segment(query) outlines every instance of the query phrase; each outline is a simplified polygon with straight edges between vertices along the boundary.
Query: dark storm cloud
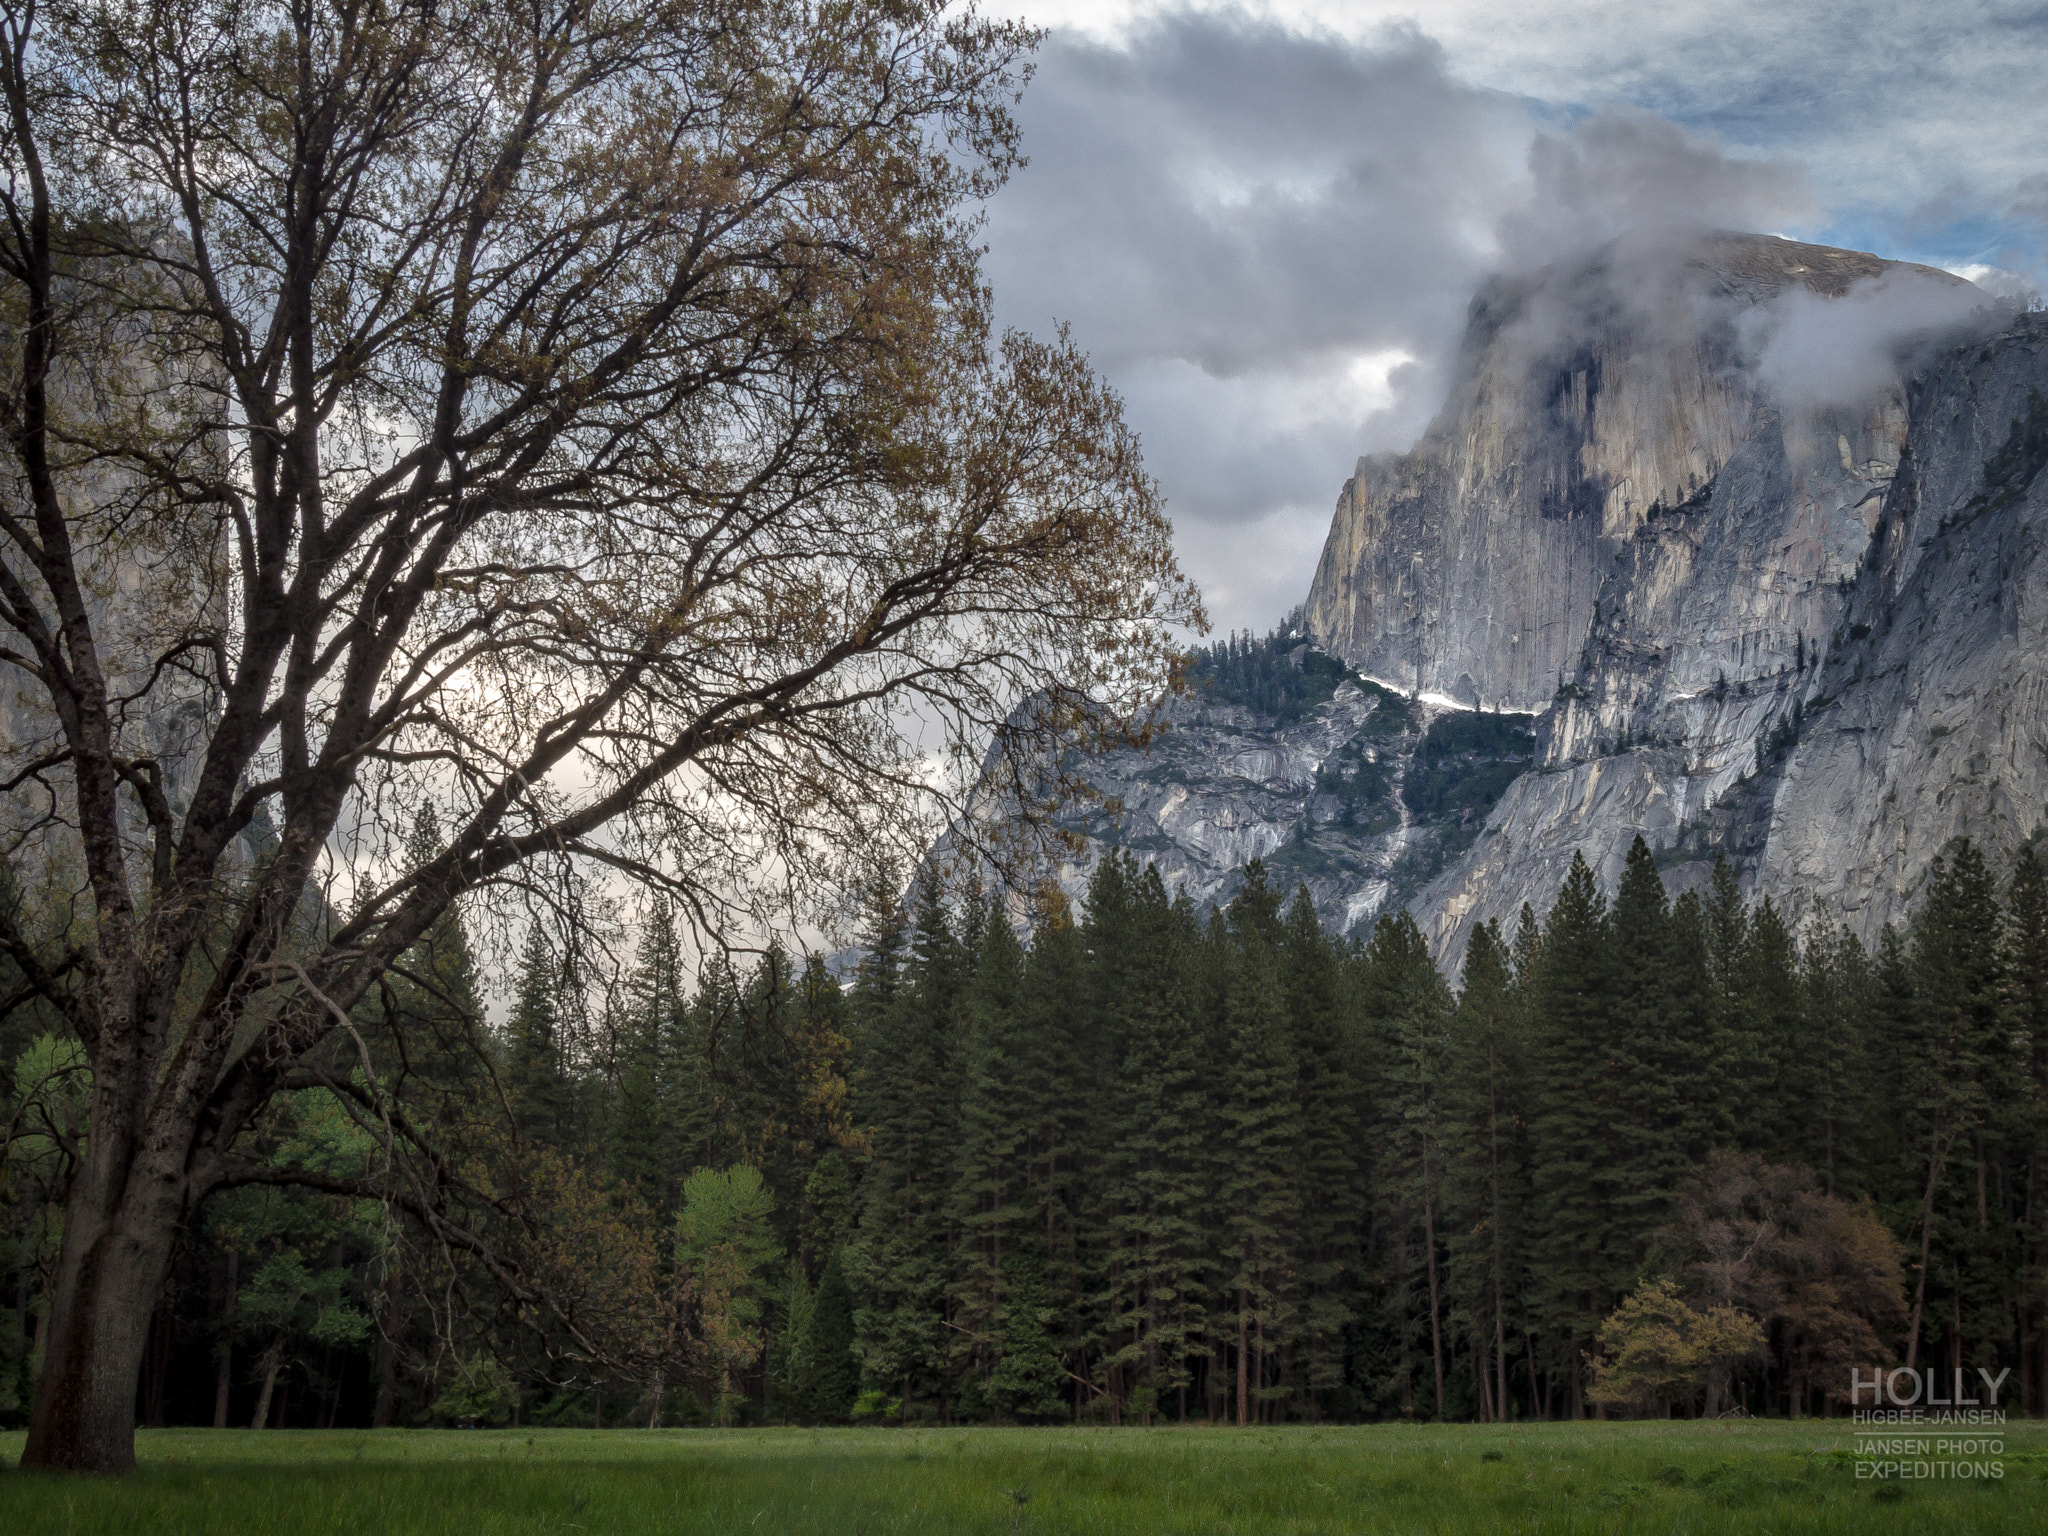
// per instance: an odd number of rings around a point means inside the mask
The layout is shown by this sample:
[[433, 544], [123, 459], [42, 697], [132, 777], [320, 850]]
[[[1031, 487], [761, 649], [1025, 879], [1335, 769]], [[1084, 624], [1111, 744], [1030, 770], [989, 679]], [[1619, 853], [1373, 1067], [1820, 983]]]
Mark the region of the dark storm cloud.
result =
[[1231, 17], [1182, 14], [1137, 26], [1115, 46], [1060, 34], [1050, 39], [1020, 112], [1031, 163], [990, 206], [988, 267], [1002, 320], [1042, 334], [1061, 319], [1121, 392], [1169, 498], [1186, 565], [1202, 584], [1220, 626], [1269, 625], [1303, 597], [1337, 492], [1358, 453], [1408, 446], [1439, 404], [1468, 301], [1486, 273], [1584, 247], [1646, 221], [1776, 227], [1806, 205], [1797, 178], [1774, 166], [1731, 158], [1646, 112], [1617, 112], [1541, 133], [1521, 100], [1460, 83], [1437, 44], [1404, 27], [1359, 42]]

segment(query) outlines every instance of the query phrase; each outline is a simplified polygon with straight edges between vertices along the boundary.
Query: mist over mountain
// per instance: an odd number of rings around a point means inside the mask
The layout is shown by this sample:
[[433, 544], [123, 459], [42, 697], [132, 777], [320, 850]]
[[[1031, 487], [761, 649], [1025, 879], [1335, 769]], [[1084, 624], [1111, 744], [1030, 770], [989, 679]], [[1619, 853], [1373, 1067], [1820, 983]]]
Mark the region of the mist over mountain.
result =
[[[1301, 618], [1260, 643], [1237, 639], [1206, 655], [1162, 745], [1101, 764], [1104, 806], [1080, 825], [1088, 849], [1058, 872], [1075, 895], [1105, 848], [1129, 846], [1201, 900], [1224, 900], [1248, 857], [1308, 885], [1326, 922], [1343, 932], [1410, 905], [1442, 960], [1455, 960], [1475, 922], [1549, 904], [1576, 850], [1610, 881], [1638, 833], [1650, 840], [1673, 888], [1694, 884], [1725, 853], [1753, 893], [1841, 918], [1867, 939], [1910, 907], [1932, 858], [1965, 833], [2002, 859], [2040, 828], [2048, 794], [2048, 713], [2037, 682], [2047, 644], [2039, 470], [2048, 459], [2048, 323], [1939, 270], [1761, 235], [1637, 230], [1533, 271], [1488, 281], [1473, 300], [1444, 407], [1411, 452], [1364, 457], [1343, 487]], [[1305, 680], [1283, 712], [1227, 678], [1276, 665]], [[1483, 787], [1435, 794], [1421, 785], [1449, 769]]]

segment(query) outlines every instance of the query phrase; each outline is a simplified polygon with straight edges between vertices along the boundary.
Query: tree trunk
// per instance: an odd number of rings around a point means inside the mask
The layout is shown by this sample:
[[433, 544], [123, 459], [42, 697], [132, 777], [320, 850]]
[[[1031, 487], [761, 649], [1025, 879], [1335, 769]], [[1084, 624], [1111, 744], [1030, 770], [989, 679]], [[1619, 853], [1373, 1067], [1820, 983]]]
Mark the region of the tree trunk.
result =
[[403, 1323], [401, 1308], [402, 1296], [396, 1253], [383, 1278], [382, 1311], [376, 1355], [377, 1389], [373, 1407], [372, 1427], [382, 1429], [395, 1425], [398, 1402], [398, 1339]]
[[1931, 1261], [1932, 1216], [1936, 1191], [1946, 1156], [1946, 1149], [1937, 1138], [1931, 1147], [1930, 1169], [1921, 1212], [1922, 1242], [1918, 1278], [1908, 1331], [1908, 1343], [1905, 1366], [1909, 1370], [1916, 1368], [1926, 1294], [1928, 1268]]
[[226, 1257], [225, 1295], [216, 1350], [218, 1362], [213, 1427], [220, 1430], [227, 1427], [231, 1391], [233, 1348], [232, 1331], [238, 1279], [238, 1252], [231, 1248]]
[[1237, 1379], [1236, 1422], [1239, 1428], [1247, 1427], [1248, 1422], [1248, 1403], [1247, 1312], [1248, 1298], [1245, 1290], [1240, 1287], [1237, 1339]]
[[265, 1350], [262, 1358], [263, 1375], [259, 1398], [251, 1420], [251, 1428], [258, 1430], [266, 1428], [282, 1355], [282, 1343], [274, 1343]]
[[36, 1385], [29, 1432], [20, 1463], [23, 1468], [116, 1474], [133, 1470], [137, 1392], [150, 1321], [164, 1281], [184, 1204], [184, 1179], [175, 1166], [165, 1170], [154, 1157], [133, 1157], [134, 1145], [117, 1134], [99, 1135], [98, 1126], [118, 1124], [121, 1105], [105, 1092], [95, 1094], [94, 1134], [66, 1207], [66, 1223], [51, 1287], [43, 1369]]
[[[1264, 1313], [1257, 1320], [1255, 1338], [1255, 1357], [1257, 1361], [1256, 1382], [1261, 1394], [1270, 1384], [1268, 1378], [1268, 1359], [1263, 1332]], [[1271, 1399], [1261, 1396], [1255, 1405], [1255, 1418], [1262, 1423], [1266, 1421]]]
[[1497, 1375], [1497, 1391], [1496, 1400], [1499, 1406], [1499, 1422], [1508, 1423], [1510, 1402], [1508, 1383], [1507, 1355], [1498, 1281], [1498, 1274], [1496, 1270], [1495, 1287], [1495, 1355]]
[[1525, 1325], [1523, 1331], [1524, 1350], [1528, 1368], [1529, 1393], [1532, 1419], [1540, 1422], [1547, 1421], [1545, 1406], [1546, 1399], [1539, 1380], [1538, 1361], [1532, 1338]]
[[160, 1300], [155, 1308], [149, 1331], [141, 1396], [140, 1415], [144, 1426], [152, 1428], [163, 1428], [165, 1396], [168, 1384], [173, 1316], [167, 1300]]
[[1445, 1410], [1444, 1402], [1446, 1388], [1437, 1261], [1434, 1233], [1434, 1215], [1428, 1149], [1425, 1141], [1423, 1154], [1425, 1234], [1434, 1378], [1434, 1418], [1443, 1421]]

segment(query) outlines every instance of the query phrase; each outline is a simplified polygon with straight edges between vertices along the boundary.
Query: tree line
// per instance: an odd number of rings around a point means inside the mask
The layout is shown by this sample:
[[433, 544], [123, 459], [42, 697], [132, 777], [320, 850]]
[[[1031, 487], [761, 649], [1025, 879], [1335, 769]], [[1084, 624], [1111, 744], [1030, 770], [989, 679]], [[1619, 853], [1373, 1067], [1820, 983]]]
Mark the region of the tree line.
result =
[[[215, 1195], [190, 1230], [154, 1319], [138, 1411], [146, 1423], [1269, 1422], [1372, 1418], [1553, 1418], [1612, 1412], [1817, 1414], [1846, 1404], [1851, 1371], [1895, 1364], [2001, 1373], [2005, 1404], [2039, 1412], [2048, 1386], [2048, 1222], [2037, 1187], [2048, 1151], [2048, 887], [2030, 849], [2001, 882], [1968, 842], [1934, 867], [1912, 923], [1866, 949], [1847, 929], [1743, 900], [1729, 866], [1673, 901], [1640, 839], [1611, 895], [1578, 859], [1546, 916], [1475, 928], [1454, 987], [1406, 911], [1384, 916], [1362, 941], [1326, 934], [1304, 890], [1285, 899], [1255, 862], [1228, 908], [1203, 912], [1127, 853], [1101, 863], [1079, 908], [1041, 896], [1027, 941], [979, 894], [952, 902], [932, 883], [876, 925], [848, 986], [816, 955], [688, 967], [672, 916], [657, 912], [621, 985], [603, 993], [537, 931], [525, 945], [508, 1017], [488, 1028], [460, 911], [445, 916], [356, 1022], [362, 1060], [403, 1114], [433, 1125], [460, 1219], [426, 1231], [399, 1205], [259, 1177]], [[7, 1018], [14, 1128], [6, 1186], [13, 1310], [0, 1409], [18, 1421], [27, 1398], [62, 1180], [84, 1130], [83, 1055], [22, 1008]], [[259, 1154], [350, 1188], [399, 1149], [326, 1087], [288, 1095], [261, 1129]]]

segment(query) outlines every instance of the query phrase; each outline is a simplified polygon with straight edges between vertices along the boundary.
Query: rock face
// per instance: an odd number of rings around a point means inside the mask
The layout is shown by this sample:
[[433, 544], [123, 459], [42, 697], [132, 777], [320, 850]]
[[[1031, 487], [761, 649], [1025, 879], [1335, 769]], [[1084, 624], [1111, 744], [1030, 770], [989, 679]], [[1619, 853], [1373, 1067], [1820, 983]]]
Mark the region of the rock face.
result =
[[1765, 593], [1723, 593], [1735, 606], [1719, 618], [1765, 645], [1783, 628], [1788, 646], [1814, 604], [1771, 601], [1802, 596], [1806, 578], [1832, 578], [1867, 529], [1857, 506], [1890, 476], [1902, 425], [1896, 384], [1821, 423], [1783, 417], [1760, 378], [1755, 318], [1795, 289], [1833, 299], [1892, 273], [1962, 288], [1960, 279], [1855, 253], [1744, 236], [1715, 236], [1680, 247], [1611, 245], [1586, 262], [1528, 279], [1492, 282], [1474, 301], [1449, 402], [1410, 454], [1363, 459], [1344, 488], [1306, 607], [1310, 634], [1367, 673], [1428, 694], [1542, 710], [1577, 669], [1615, 558], [1657, 509], [1705, 510], [1732, 463], [1741, 482], [1720, 485], [1720, 517], [1758, 512], [1800, 546], [1786, 578]]
[[[1363, 463], [1345, 489], [1306, 611], [1316, 641], [1364, 672], [1465, 701], [1504, 699], [1541, 712], [1542, 763], [1504, 794], [1474, 845], [1411, 903], [1443, 958], [1456, 959], [1473, 922], [1548, 903], [1576, 849], [1610, 882], [1638, 832], [1658, 848], [1674, 886], [1726, 851], [1755, 892], [1846, 920], [1867, 939], [1908, 907], [1931, 860], [1958, 834], [1976, 836], [2000, 861], [2042, 822], [2048, 717], [2037, 676], [2048, 645], [2048, 575], [2036, 562], [2048, 515], [2036, 477], [2048, 449], [2042, 317], [1976, 314], [1958, 280], [1853, 254], [1752, 237], [1715, 237], [1678, 252], [1616, 252], [1524, 285], [1496, 285], [1475, 302], [1460, 382], [1443, 414], [1411, 455]], [[1814, 376], [1779, 338], [1835, 308], [1855, 325], [1817, 328], [1838, 361], [1860, 349], [1886, 365]], [[1899, 327], [1899, 315], [1948, 319], [1932, 332]]]
[[1865, 940], [1909, 910], [1933, 858], [1966, 833], [2002, 868], [2048, 808], [2048, 314], [1997, 311], [1960, 279], [1863, 255], [1754, 236], [1719, 235], [1675, 245], [1611, 246], [1581, 262], [1481, 292], [1446, 408], [1411, 453], [1361, 461], [1342, 495], [1303, 616], [1260, 653], [1332, 681], [1283, 707], [1229, 682], [1240, 662], [1208, 656], [1209, 689], [1174, 707], [1173, 728], [1150, 753], [1106, 758], [1096, 773], [1105, 808], [1080, 827], [1085, 851], [1059, 873], [1074, 894], [1105, 847], [1127, 845], [1200, 901], [1227, 899], [1243, 861], [1262, 856], [1283, 886], [1306, 881], [1327, 923], [1348, 932], [1405, 903], [1453, 966], [1475, 922], [1548, 907], [1576, 851], [1611, 885], [1635, 835], [1649, 839], [1673, 888], [1696, 882], [1726, 853], [1752, 893], [1848, 922]]
[[[1166, 728], [1149, 750], [1112, 753], [1088, 765], [1099, 802], [1066, 828], [1080, 837], [1078, 850], [1051, 871], [1056, 882], [1077, 904], [1105, 851], [1127, 847], [1200, 905], [1229, 901], [1249, 860], [1260, 859], [1283, 892], [1306, 885], [1326, 926], [1349, 932], [1413, 896], [1473, 841], [1500, 794], [1535, 764], [1538, 743], [1530, 716], [1468, 712], [1407, 698], [1358, 676], [1305, 642], [1296, 617], [1264, 639], [1237, 638], [1198, 657], [1186, 696], [1168, 702]], [[1011, 912], [1020, 925], [1030, 915], [1020, 893]]]

